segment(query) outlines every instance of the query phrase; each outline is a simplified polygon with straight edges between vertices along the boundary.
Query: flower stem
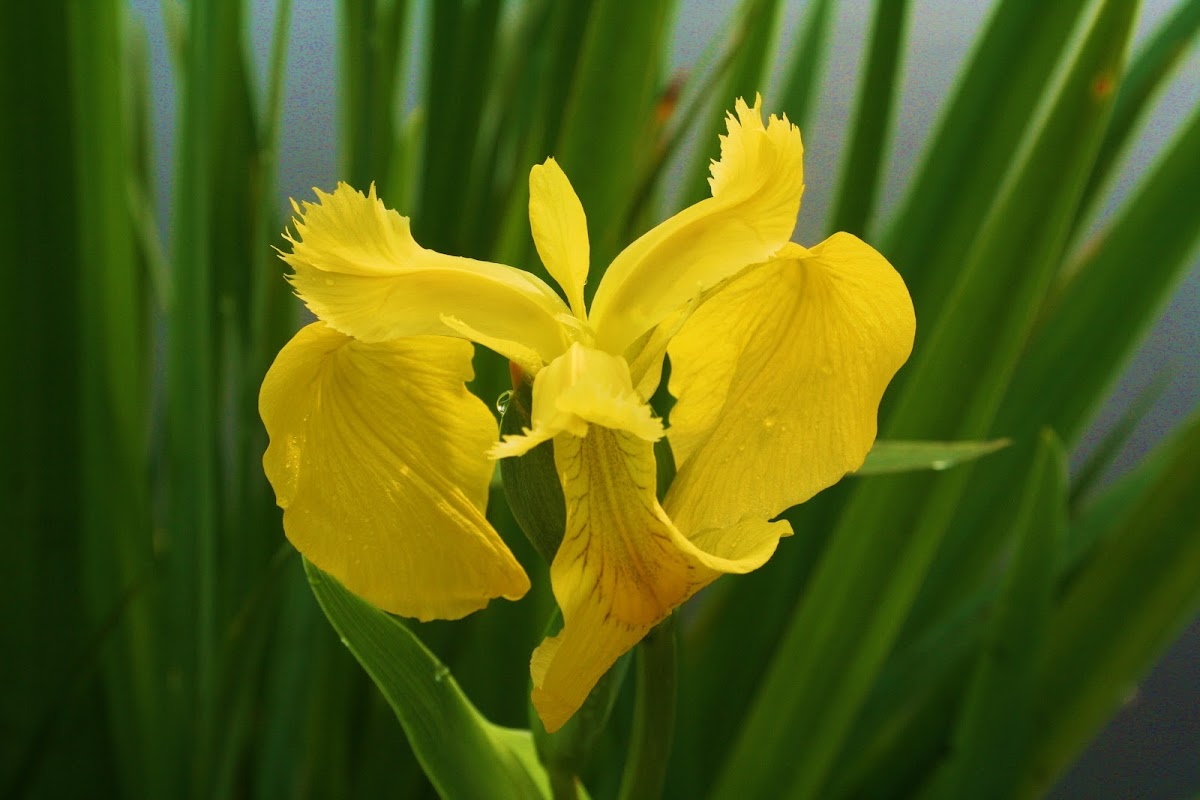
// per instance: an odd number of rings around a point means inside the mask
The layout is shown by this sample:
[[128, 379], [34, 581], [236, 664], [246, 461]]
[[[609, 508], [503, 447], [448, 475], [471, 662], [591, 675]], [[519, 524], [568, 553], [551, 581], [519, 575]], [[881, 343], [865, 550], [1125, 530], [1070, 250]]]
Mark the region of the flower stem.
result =
[[631, 746], [627, 758], [619, 796], [620, 800], [644, 800], [661, 797], [673, 738], [676, 704], [677, 632], [673, 614], [651, 631], [639, 645], [637, 654], [636, 700]]

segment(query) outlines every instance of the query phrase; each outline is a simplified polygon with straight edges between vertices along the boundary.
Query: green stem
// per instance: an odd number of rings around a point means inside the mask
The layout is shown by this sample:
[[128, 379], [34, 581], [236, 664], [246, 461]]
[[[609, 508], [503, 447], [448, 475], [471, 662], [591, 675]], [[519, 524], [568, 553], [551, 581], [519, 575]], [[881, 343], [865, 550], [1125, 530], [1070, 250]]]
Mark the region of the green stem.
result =
[[579, 796], [577, 778], [567, 770], [550, 769], [549, 774], [552, 796], [553, 800], [578, 800]]
[[676, 704], [677, 631], [673, 614], [650, 632], [640, 644], [637, 655], [636, 702], [631, 747], [628, 755], [619, 796], [621, 800], [644, 800], [661, 797], [673, 738]]

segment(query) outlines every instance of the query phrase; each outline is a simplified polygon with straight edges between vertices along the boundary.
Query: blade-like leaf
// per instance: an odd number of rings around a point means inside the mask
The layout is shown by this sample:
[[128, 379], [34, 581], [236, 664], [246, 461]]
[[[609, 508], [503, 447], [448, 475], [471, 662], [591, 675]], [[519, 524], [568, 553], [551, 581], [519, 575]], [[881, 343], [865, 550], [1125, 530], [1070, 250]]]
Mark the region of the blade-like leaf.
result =
[[1067, 444], [1073, 443], [1117, 376], [1139, 340], [1188, 268], [1188, 257], [1200, 235], [1200, 214], [1193, 213], [1196, 177], [1200, 172], [1200, 112], [1198, 108], [1156, 168], [1099, 241], [1089, 246], [1068, 284], [1049, 301], [1007, 396], [997, 429], [1016, 431], [1020, 419], [1040, 419], [1057, 430]]
[[900, 49], [905, 39], [908, 19], [908, 0], [878, 0], [872, 26], [871, 43], [865, 74], [858, 96], [851, 141], [842, 165], [840, 188], [829, 228], [833, 231], [845, 231], [861, 236], [872, 217], [879, 187], [882, 164], [892, 120], [892, 107], [897, 97]]
[[[956, 470], [933, 481], [919, 475], [894, 476], [859, 483], [785, 635], [718, 782], [715, 797], [732, 798], [789, 785], [781, 797], [819, 797], [847, 733], [893, 646], [965, 488], [969, 470]], [[1061, 256], [1067, 228], [1111, 102], [1091, 92], [1094, 76], [1119, 70], [1136, 8], [1125, 2], [1108, 2], [1097, 13], [1021, 170], [1014, 175], [970, 258], [960, 267], [955, 299], [914, 354], [909, 377], [885, 435], [985, 437], [1031, 321], [1030, 307], [1039, 300]], [[1013, 262], [1011, 242], [1023, 242], [1022, 259]]]
[[1001, 189], [1014, 168], [1014, 160], [1034, 118], [1036, 108], [1052, 83], [1050, 79], [1064, 54], [1064, 44], [1091, 2], [1082, 0], [1045, 3], [1038, 0], [1006, 0], [998, 5], [957, 85], [956, 92], [926, 150], [921, 167], [881, 249], [904, 276], [913, 298], [919, 320], [928, 320], [942, 308], [965, 259]]
[[1066, 526], [1067, 488], [1066, 456], [1056, 437], [1048, 429], [1042, 433], [1026, 483], [1015, 529], [1015, 550], [995, 604], [953, 736], [951, 755], [937, 781], [934, 797], [1006, 800], [1011, 797], [1019, 782], [1033, 732], [1034, 695], [1038, 668], [1053, 598], [1057, 566]]
[[1194, 416], [1170, 442], [1157, 450], [1140, 469], [1157, 471], [1160, 476], [1143, 491], [1128, 493], [1129, 507], [1124, 513], [1115, 513], [1115, 526], [1074, 579], [1050, 621], [1044, 663], [1039, 682], [1033, 760], [1026, 776], [1025, 796], [1039, 796], [1126, 697], [1130, 689], [1200, 607], [1200, 492], [1200, 418]]
[[650, 147], [648, 122], [661, 78], [662, 56], [674, 4], [671, 0], [654, 0], [632, 4], [618, 0], [598, 0], [593, 8], [554, 152], [586, 209], [591, 248], [592, 268], [587, 287], [589, 298], [608, 263], [624, 243], [619, 240], [636, 181], [637, 154]]
[[332, 578], [305, 561], [309, 582], [329, 621], [391, 705], [429, 779], [444, 798], [549, 798], [549, 785], [536, 758], [530, 733], [495, 726], [481, 716], [461, 691], [449, 671], [404, 624], [353, 595]]
[[1183, 0], [1133, 59], [1120, 84], [1109, 125], [1097, 156], [1095, 166], [1084, 191], [1077, 223], [1090, 206], [1098, 190], [1103, 187], [1136, 125], [1150, 101], [1166, 82], [1174, 68], [1187, 52], [1188, 46], [1200, 27], [1200, 0]]
[[814, 112], [819, 83], [823, 69], [833, 7], [833, 0], [816, 0], [808, 10], [803, 33], [784, 88], [779, 107], [802, 131], [806, 130]]
[[724, 73], [700, 116], [697, 128], [699, 146], [687, 171], [688, 179], [682, 201], [686, 203], [696, 202], [711, 193], [707, 182], [710, 159], [719, 158], [718, 136], [725, 132], [725, 116], [731, 109], [735, 98], [742, 97], [751, 103], [756, 93], [764, 91], [765, 71], [771, 61], [779, 20], [780, 0], [741, 0], [722, 30], [729, 30], [731, 40], [728, 60], [720, 65]]
[[876, 440], [864, 463], [854, 474], [861, 476], [876, 475], [925, 470], [940, 471], [977, 459], [1008, 446], [1010, 442], [1006, 438], [986, 441], [950, 442], [886, 440]]

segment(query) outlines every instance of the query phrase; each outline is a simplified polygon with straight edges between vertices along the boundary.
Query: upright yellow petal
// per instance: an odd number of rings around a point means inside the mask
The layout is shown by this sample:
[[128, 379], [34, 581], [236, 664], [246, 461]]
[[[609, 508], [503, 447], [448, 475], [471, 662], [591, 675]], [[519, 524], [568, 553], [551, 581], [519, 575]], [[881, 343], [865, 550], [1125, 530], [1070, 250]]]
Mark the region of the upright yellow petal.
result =
[[263, 382], [258, 406], [270, 438], [263, 465], [284, 513], [284, 530], [296, 548], [317, 566], [336, 577], [352, 591], [386, 611], [419, 619], [458, 618], [482, 607], [493, 597], [519, 598], [529, 589], [528, 577], [484, 517], [493, 465], [484, 454], [497, 435], [496, 423], [486, 406], [464, 388], [471, 376], [472, 347], [464, 341], [440, 337], [419, 337], [372, 344], [354, 340], [319, 322], [305, 327], [282, 349]]
[[684, 537], [665, 514], [655, 497], [656, 474], [652, 444], [629, 433], [595, 426], [582, 439], [566, 433], [555, 438], [555, 460], [567, 503], [566, 534], [550, 568], [553, 590], [563, 614], [564, 628], [537, 647], [531, 660], [532, 701], [548, 732], [557, 730], [581, 706], [591, 689], [612, 664], [688, 597], [724, 572], [746, 572], [762, 565], [773, 552], [780, 536], [791, 532], [787, 524], [753, 520], [726, 531], [708, 533], [694, 542]]
[[492, 457], [500, 458], [520, 455], [565, 431], [579, 438], [587, 435], [590, 423], [627, 431], [651, 443], [661, 438], [664, 432], [661, 421], [655, 417], [645, 400], [633, 387], [629, 369], [623, 358], [574, 343], [567, 352], [537, 374], [533, 388], [532, 429], [526, 429], [522, 435], [509, 435], [491, 450]]
[[789, 240], [795, 224], [803, 188], [802, 147], [799, 130], [785, 119], [772, 116], [764, 127], [758, 100], [753, 108], [738, 99], [735, 116], [728, 117], [728, 135], [721, 137], [721, 160], [712, 165], [712, 197], [691, 206], [640, 237], [613, 260], [594, 296], [591, 313], [597, 346], [609, 352], [628, 355], [626, 349], [676, 309], [750, 265], [765, 261]]
[[529, 180], [529, 215], [533, 239], [540, 257], [547, 270], [565, 292], [573, 312], [581, 320], [586, 319], [584, 289], [589, 269], [589, 240], [584, 210], [567, 177], [553, 158], [548, 158], [545, 163], [532, 168]]
[[288, 236], [294, 250], [281, 256], [295, 271], [291, 278], [296, 291], [312, 312], [336, 330], [369, 343], [417, 335], [463, 336], [463, 330], [478, 331], [490, 348], [519, 361], [532, 349], [546, 363], [564, 351], [569, 340], [558, 318], [570, 311], [551, 288], [529, 273], [503, 265], [440, 254], [419, 246], [412, 236], [408, 219], [389, 209], [371, 191], [365, 196], [342, 182], [332, 195], [317, 191], [318, 202], [296, 205], [295, 236]]
[[670, 390], [679, 399], [671, 414], [669, 436], [679, 469], [665, 504], [682, 529], [723, 528], [746, 518], [769, 519], [832, 484], [861, 465], [875, 438], [878, 406], [886, 386], [911, 352], [915, 329], [914, 309], [902, 279], [881, 255], [855, 237], [841, 232], [809, 251], [792, 244], [775, 259], [749, 271], [710, 298], [690, 318], [668, 348], [672, 366]]

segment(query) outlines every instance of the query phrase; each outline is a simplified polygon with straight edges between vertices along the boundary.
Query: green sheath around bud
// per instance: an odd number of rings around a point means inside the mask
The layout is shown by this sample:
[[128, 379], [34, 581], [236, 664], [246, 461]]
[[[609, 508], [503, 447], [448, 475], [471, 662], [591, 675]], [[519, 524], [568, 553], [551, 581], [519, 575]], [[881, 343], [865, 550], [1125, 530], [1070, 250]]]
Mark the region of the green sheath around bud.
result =
[[[553, 441], [547, 441], [533, 448], [523, 455], [501, 459], [499, 468], [505, 494], [513, 515], [528, 539], [547, 562], [552, 562], [564, 535], [566, 515], [565, 500], [555, 467]], [[532, 384], [522, 374], [514, 369], [513, 376], [514, 389], [503, 412], [500, 429], [502, 434], [521, 434], [523, 430], [531, 426]]]

